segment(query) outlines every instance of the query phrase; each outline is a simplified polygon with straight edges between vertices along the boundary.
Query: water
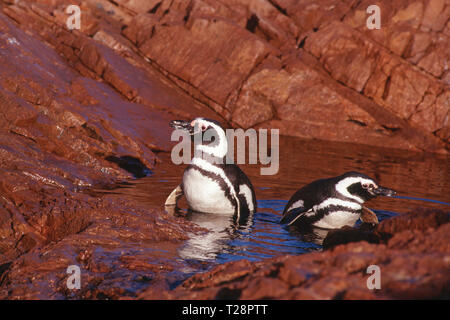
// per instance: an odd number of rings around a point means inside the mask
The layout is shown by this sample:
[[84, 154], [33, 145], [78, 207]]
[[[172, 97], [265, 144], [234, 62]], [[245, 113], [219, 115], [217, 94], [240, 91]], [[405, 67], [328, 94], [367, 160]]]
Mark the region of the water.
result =
[[283, 200], [258, 200], [258, 211], [252, 215], [246, 224], [237, 226], [230, 217], [223, 215], [207, 215], [200, 213], [191, 213], [188, 219], [203, 227], [207, 228], [209, 232], [199, 235], [194, 235], [179, 249], [179, 256], [186, 260], [200, 260], [207, 261], [219, 264], [240, 259], [245, 259], [253, 261], [285, 254], [299, 254], [314, 250], [318, 250], [322, 247], [314, 243], [301, 241], [296, 235], [291, 233], [286, 227], [279, 224], [279, 215], [288, 201]]
[[[243, 225], [236, 225], [228, 216], [197, 213], [188, 213], [186, 202], [181, 200], [179, 215], [210, 231], [198, 234], [191, 234], [189, 239], [178, 248], [176, 259], [182, 259], [186, 264], [185, 272], [190, 273], [230, 261], [245, 259], [253, 261], [285, 254], [300, 254], [321, 249], [320, 243], [326, 233], [301, 234], [278, 223], [285, 205], [294, 192], [309, 182], [321, 178], [339, 175], [347, 171], [359, 171], [375, 179], [382, 185], [396, 190], [399, 196], [395, 198], [380, 197], [365, 204], [374, 211], [380, 221], [401, 212], [408, 212], [419, 206], [448, 210], [450, 184], [448, 157], [344, 143], [336, 143], [317, 141], [306, 141], [298, 138], [282, 137], [280, 141], [280, 171], [274, 176], [260, 176], [260, 165], [240, 165], [254, 185], [258, 202], [258, 211]], [[155, 169], [152, 176], [136, 180], [113, 191], [121, 197], [126, 197], [152, 208], [162, 208], [166, 198], [180, 182], [185, 165], [178, 166], [171, 164], [169, 153], [159, 153], [158, 157], [163, 161]]]

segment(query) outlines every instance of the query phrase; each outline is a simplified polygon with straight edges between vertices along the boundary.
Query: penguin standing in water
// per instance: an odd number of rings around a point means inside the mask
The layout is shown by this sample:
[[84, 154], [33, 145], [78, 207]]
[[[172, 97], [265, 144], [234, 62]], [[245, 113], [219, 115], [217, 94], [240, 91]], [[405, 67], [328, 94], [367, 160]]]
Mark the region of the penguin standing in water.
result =
[[[235, 215], [238, 221], [247, 217], [251, 213], [256, 212], [256, 201], [254, 189], [249, 179], [241, 169], [236, 164], [226, 164], [225, 158], [228, 150], [227, 138], [224, 130], [217, 121], [203, 118], [197, 118], [192, 121], [175, 120], [170, 123], [171, 127], [188, 132], [195, 141], [202, 142], [194, 145], [194, 157], [184, 172], [182, 183], [172, 191], [166, 201], [165, 206], [176, 206], [178, 199], [184, 195], [191, 210], [199, 212]], [[213, 138], [208, 141], [202, 137], [206, 133]], [[195, 135], [200, 135], [199, 139], [195, 139]]]
[[363, 174], [356, 172], [348, 172], [340, 176], [315, 181], [305, 186], [296, 192], [291, 198], [285, 208], [280, 223], [302, 227], [306, 227], [310, 226], [325, 229], [336, 229], [346, 226], [353, 226], [361, 216], [363, 209], [370, 210], [362, 206], [365, 202], [377, 196], [392, 196], [397, 193], [393, 190], [379, 186], [373, 179]]

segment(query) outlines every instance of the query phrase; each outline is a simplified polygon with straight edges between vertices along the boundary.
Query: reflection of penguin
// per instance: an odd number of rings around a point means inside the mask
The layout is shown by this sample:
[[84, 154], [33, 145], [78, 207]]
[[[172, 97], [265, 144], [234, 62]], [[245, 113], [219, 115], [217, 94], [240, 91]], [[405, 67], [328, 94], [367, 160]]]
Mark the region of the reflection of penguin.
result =
[[249, 231], [252, 223], [251, 214], [246, 221], [240, 221], [239, 224], [234, 221], [233, 217], [221, 214], [210, 214], [206, 215], [198, 212], [189, 212], [187, 218], [199, 226], [208, 230], [207, 232], [194, 233], [190, 234], [189, 238], [179, 250], [178, 253], [181, 258], [188, 260], [200, 260], [202, 261], [215, 260], [219, 254], [227, 251], [232, 240]]
[[172, 191], [166, 201], [166, 206], [171, 206], [176, 205], [177, 201], [181, 196], [185, 195], [189, 208], [197, 212], [227, 214], [228, 215], [235, 215], [239, 220], [256, 210], [256, 201], [254, 189], [249, 179], [236, 164], [225, 164], [225, 159], [228, 149], [227, 140], [224, 129], [215, 121], [202, 118], [197, 118], [191, 122], [176, 120], [171, 122], [172, 127], [186, 131], [192, 136], [207, 132], [214, 138], [210, 141], [203, 141], [203, 139], [199, 139], [202, 143], [195, 146], [196, 155], [200, 152], [214, 159], [220, 159], [219, 163], [214, 163], [217, 161], [208, 161], [195, 155], [191, 163], [184, 172], [182, 184]]
[[[299, 226], [310, 226], [327, 229], [333, 229], [340, 228], [344, 226], [353, 226], [361, 216], [364, 202], [380, 195], [387, 196], [395, 195], [395, 191], [380, 186], [372, 179], [360, 173], [354, 172], [348, 172], [340, 176], [327, 179], [323, 179], [315, 181], [298, 190], [291, 198], [284, 210], [280, 223]], [[374, 220], [373, 213], [368, 215]]]
[[288, 226], [289, 233], [294, 236], [299, 238], [299, 239], [304, 242], [313, 243], [322, 246], [324, 240], [327, 236], [331, 229], [326, 229], [318, 228], [310, 227], [312, 226], [304, 227]]

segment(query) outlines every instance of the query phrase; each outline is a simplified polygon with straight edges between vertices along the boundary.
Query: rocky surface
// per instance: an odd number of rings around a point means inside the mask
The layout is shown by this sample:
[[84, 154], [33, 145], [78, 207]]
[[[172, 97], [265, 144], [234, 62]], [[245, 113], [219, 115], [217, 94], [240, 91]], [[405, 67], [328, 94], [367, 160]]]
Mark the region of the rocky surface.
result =
[[[29, 216], [22, 216], [18, 210], [11, 210], [13, 225], [12, 236], [20, 237], [17, 241], [11, 240], [7, 242], [2, 239], [2, 258], [8, 261], [0, 264], [0, 299], [111, 299], [135, 297], [137, 292], [149, 286], [167, 289], [170, 283], [180, 280], [180, 273], [172, 272], [183, 267], [173, 256], [180, 241], [187, 239], [187, 231], [191, 232], [200, 228], [179, 220], [160, 211], [138, 208], [135, 204], [119, 201], [81, 197], [75, 198], [65, 195], [53, 195], [41, 200], [41, 206], [29, 211]], [[67, 286], [68, 275], [67, 268], [72, 265], [80, 267], [81, 275], [81, 290], [69, 290]], [[7, 231], [4, 225], [0, 232]]]
[[[193, 276], [173, 291], [161, 291], [148, 288], [139, 298], [148, 299], [335, 299], [399, 299], [450, 298], [450, 212], [420, 210], [382, 221], [373, 232], [353, 230], [340, 230], [326, 238], [331, 249], [323, 252], [311, 253], [298, 256], [285, 256], [266, 260], [256, 263], [242, 260], [221, 265], [208, 272]], [[370, 265], [376, 265], [380, 268], [381, 288], [370, 290], [367, 286], [368, 278], [373, 274], [366, 271]]]
[[[147, 287], [167, 289], [168, 282], [178, 281], [177, 262], [168, 258], [158, 249], [167, 246], [171, 250], [197, 227], [155, 209], [141, 208], [133, 203], [82, 193], [87, 188], [110, 187], [119, 180], [149, 175], [159, 160], [157, 154], [169, 150], [169, 119], [205, 116], [239, 127], [279, 128], [282, 134], [414, 150], [447, 153], [449, 149], [449, 27], [450, 5], [445, 0], [419, 1], [378, 1], [382, 14], [382, 29], [369, 31], [365, 26], [369, 1], [214, 0], [114, 0], [70, 1], [48, 0], [28, 1], [0, 0], [0, 298], [107, 298], [132, 297]], [[229, 289], [219, 281], [208, 292], [199, 290], [193, 277], [191, 289], [193, 296], [215, 296], [258, 297], [258, 283], [252, 283], [252, 292], [239, 287]], [[86, 270], [89, 286], [75, 295], [65, 290], [66, 266], [72, 263], [82, 264]], [[317, 270], [314, 260], [317, 254], [252, 265], [245, 262], [223, 266], [223, 277], [231, 277], [228, 268], [247, 270], [250, 266], [265, 276], [265, 266], [311, 261], [312, 270]], [[272, 282], [280, 291], [270, 296], [299, 297], [307, 291], [292, 294], [294, 285], [310, 277], [306, 272], [299, 280], [263, 276], [260, 281]], [[324, 253], [323, 257], [338, 257], [338, 252], [365, 250], [379, 259], [377, 244], [356, 243]], [[81, 30], [68, 31], [66, 7], [77, 3], [81, 9]], [[409, 231], [423, 239], [448, 240], [444, 231], [448, 224], [432, 230]], [[429, 242], [431, 253], [418, 253], [415, 246], [402, 254], [425, 259], [425, 271], [431, 264], [431, 256], [440, 249]], [[420, 273], [417, 288], [435, 286], [438, 293], [445, 278], [427, 277]], [[312, 290], [313, 297], [353, 297], [336, 291], [326, 293]], [[163, 291], [168, 297], [188, 297], [185, 285], [175, 292]], [[446, 258], [431, 267], [439, 271], [448, 266]], [[350, 281], [359, 281], [361, 274], [341, 271], [342, 276], [351, 274]], [[386, 249], [396, 236], [389, 241], [376, 237]], [[396, 297], [395, 290], [380, 296]], [[143, 251], [133, 251], [138, 242]], [[151, 297], [153, 293], [147, 291], [141, 297]], [[413, 258], [411, 264], [418, 266], [420, 261]], [[387, 271], [396, 266], [386, 262]], [[394, 245], [392, 254], [401, 248]], [[120, 281], [123, 286], [110, 286]]]
[[[68, 17], [64, 10], [70, 1], [4, 1], [2, 11], [7, 18], [42, 39], [83, 77], [101, 79], [127, 100], [186, 116], [191, 113], [217, 114], [232, 125], [246, 128], [254, 126], [280, 128], [282, 134], [445, 153], [449, 146], [449, 84], [448, 55], [450, 6], [445, 0], [421, 1], [378, 1], [381, 12], [381, 29], [369, 30], [366, 25], [369, 15], [365, 12], [371, 1], [301, 1], [279, 0], [252, 1], [172, 0], [148, 1], [80, 1], [82, 18], [80, 31], [66, 31], [65, 24]], [[186, 94], [177, 103], [170, 103], [156, 92], [161, 90], [169, 94], [175, 90]], [[88, 85], [72, 79], [74, 89]], [[170, 87], [169, 92], [161, 82]]]
[[[381, 1], [382, 30], [368, 30], [366, 25], [368, 1], [238, 1], [206, 1], [161, 1], [149, 12], [139, 10], [130, 27], [126, 27], [123, 34], [135, 43], [140, 51], [155, 65], [191, 94], [229, 120], [232, 124], [246, 128], [257, 125], [264, 127], [277, 127], [285, 134], [333, 140], [348, 141], [405, 148], [440, 151], [448, 147], [449, 84], [448, 79], [449, 6], [443, 1], [414, 2], [410, 1]], [[139, 32], [145, 29], [149, 31], [146, 36]]]

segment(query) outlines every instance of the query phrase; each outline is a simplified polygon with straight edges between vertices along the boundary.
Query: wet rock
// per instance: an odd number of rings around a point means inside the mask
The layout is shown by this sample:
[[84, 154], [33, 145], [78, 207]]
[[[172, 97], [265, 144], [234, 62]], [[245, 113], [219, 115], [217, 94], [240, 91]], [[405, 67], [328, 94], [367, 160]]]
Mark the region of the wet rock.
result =
[[247, 275], [252, 272], [253, 268], [253, 264], [249, 261], [245, 260], [241, 260], [233, 264], [225, 264], [217, 268], [212, 272], [210, 277], [206, 278], [199, 274], [194, 276], [183, 283], [183, 287], [199, 289], [208, 287], [212, 285], [218, 285], [232, 281], [237, 280]]
[[425, 231], [430, 228], [435, 229], [444, 224], [450, 222], [450, 214], [439, 210], [425, 209], [421, 208], [417, 208], [414, 212], [403, 214], [398, 216], [393, 219], [387, 219], [381, 222], [376, 228], [376, 232], [382, 235], [387, 236], [391, 236], [402, 231], [413, 230]]
[[[4, 266], [0, 296], [4, 298], [51, 298], [64, 299], [80, 298], [99, 299], [137, 296], [136, 292], [164, 279], [168, 281], [177, 281], [177, 275], [172, 273], [173, 279], [161, 277], [179, 267], [177, 261], [165, 259], [161, 253], [162, 245], [167, 250], [174, 250], [179, 242], [186, 239], [187, 230], [195, 232], [196, 228], [185, 221], [182, 225], [173, 217], [157, 211], [150, 212], [146, 209], [140, 209], [132, 204], [111, 199], [97, 199], [92, 209], [84, 208], [84, 215], [89, 217], [89, 226], [77, 225], [77, 216], [68, 211], [74, 206], [61, 207], [61, 213], [66, 217], [64, 221], [66, 226], [59, 226], [60, 234], [50, 233], [45, 240], [29, 234], [22, 236], [17, 246], [21, 251], [19, 256]], [[68, 290], [66, 285], [67, 277], [66, 269], [71, 265], [76, 265], [80, 267], [82, 275], [83, 289], [78, 291]], [[36, 234], [39, 227], [33, 225]], [[51, 225], [45, 228], [56, 229]]]
[[326, 250], [334, 247], [338, 245], [354, 242], [365, 241], [369, 243], [379, 243], [380, 241], [379, 237], [369, 230], [364, 230], [364, 227], [356, 229], [351, 227], [347, 228], [343, 228], [338, 230], [333, 230], [328, 233], [323, 242], [323, 248]]
[[357, 228], [345, 227], [337, 230], [333, 230], [329, 232], [324, 240], [323, 245], [323, 249], [329, 249], [341, 244], [353, 242], [365, 241], [369, 243], [387, 243], [390, 238], [403, 231], [415, 231], [413, 230], [426, 231], [429, 229], [436, 229], [441, 225], [450, 222], [450, 214], [439, 210], [418, 208], [414, 211], [406, 214], [400, 214], [394, 218], [383, 220], [380, 224], [375, 226], [372, 224], [364, 223]]
[[[245, 299], [255, 299], [276, 298], [285, 296], [288, 290], [288, 286], [282, 281], [278, 279], [274, 278], [258, 278], [256, 281], [252, 282], [244, 289], [242, 291], [240, 298]], [[273, 289], [270, 292], [266, 289], [269, 287]]]

